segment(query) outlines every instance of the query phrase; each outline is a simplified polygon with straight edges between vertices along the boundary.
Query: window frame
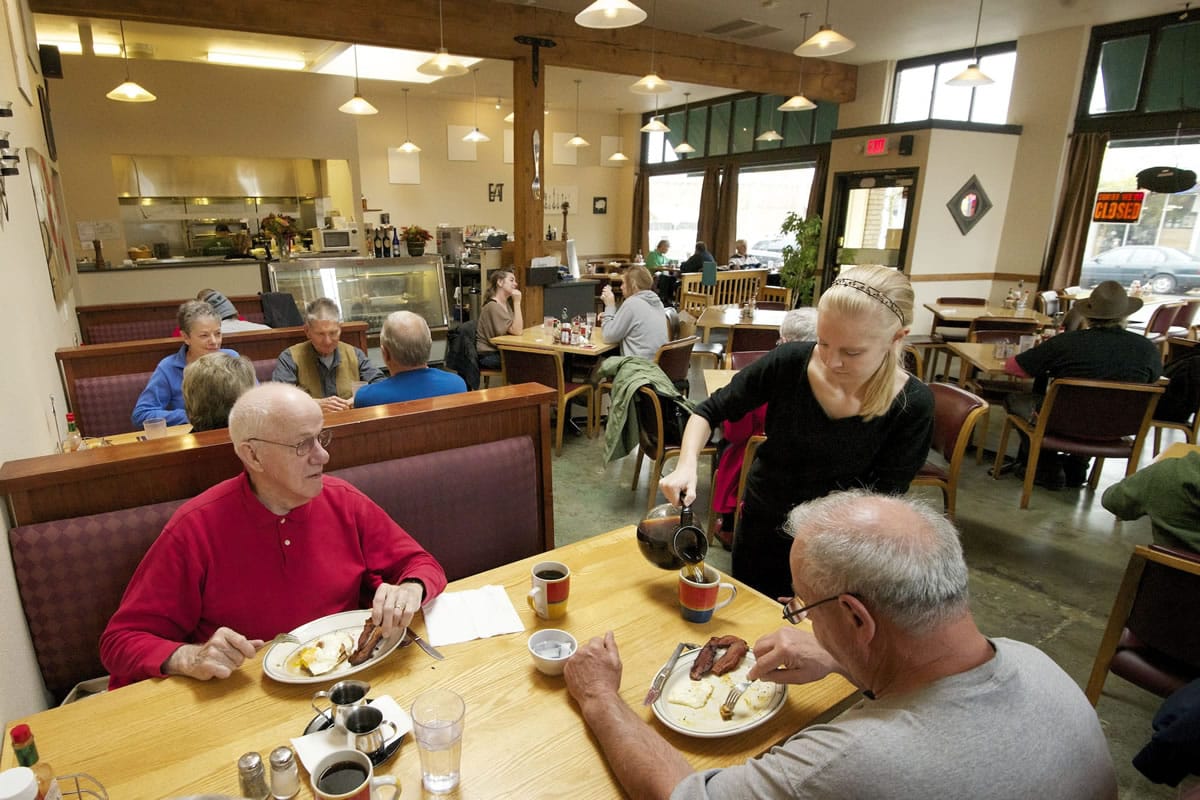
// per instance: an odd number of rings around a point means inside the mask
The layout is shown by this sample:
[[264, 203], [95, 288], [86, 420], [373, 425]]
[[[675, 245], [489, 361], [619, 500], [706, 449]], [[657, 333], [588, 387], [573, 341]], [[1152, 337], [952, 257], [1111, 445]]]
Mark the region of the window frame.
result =
[[938, 53], [897, 61], [892, 75], [891, 92], [888, 114], [889, 121], [894, 121], [900, 72], [909, 69], [930, 66], [935, 67], [934, 90], [930, 93], [926, 116], [921, 119], [892, 124], [906, 124], [936, 119], [940, 120], [972, 123], [971, 117], [974, 112], [976, 87], [970, 87], [971, 93], [966, 119], [932, 117], [935, 96], [938, 89], [937, 76], [938, 67], [945, 63], [966, 60], [971, 63], [978, 63], [982, 58], [1012, 52], [1015, 57], [1017, 50], [1017, 41], [1011, 40], [982, 46]]

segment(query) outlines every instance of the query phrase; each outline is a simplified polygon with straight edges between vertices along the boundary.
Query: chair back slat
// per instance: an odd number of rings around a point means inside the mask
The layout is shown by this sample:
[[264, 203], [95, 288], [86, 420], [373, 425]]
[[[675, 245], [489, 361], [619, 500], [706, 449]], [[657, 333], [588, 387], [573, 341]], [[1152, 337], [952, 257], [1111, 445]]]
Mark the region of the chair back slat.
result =
[[729, 352], [740, 351], [754, 351], [769, 350], [775, 347], [779, 339], [779, 329], [747, 328], [734, 327], [730, 330], [727, 348]]
[[688, 377], [691, 356], [694, 345], [699, 341], [699, 337], [692, 336], [667, 343], [659, 348], [654, 360], [672, 382], [686, 381]]
[[1145, 334], [1149, 337], [1165, 336], [1173, 324], [1181, 309], [1185, 307], [1186, 303], [1166, 303], [1156, 307], [1146, 325]]
[[930, 386], [934, 401], [934, 426], [931, 447], [944, 457], [948, 462], [952, 460], [959, 440], [959, 436], [974, 410], [987, 406], [986, 401], [972, 393], [953, 385], [934, 382]]
[[768, 354], [771, 350], [746, 350], [742, 351], [732, 352], [727, 355], [728, 363], [728, 368], [736, 371], [744, 368], [755, 362]]
[[1051, 382], [1043, 408], [1044, 413], [1038, 424], [1044, 423], [1045, 434], [1089, 441], [1110, 441], [1137, 435], [1148, 422], [1163, 391], [1163, 385], [1072, 379], [1059, 379]]

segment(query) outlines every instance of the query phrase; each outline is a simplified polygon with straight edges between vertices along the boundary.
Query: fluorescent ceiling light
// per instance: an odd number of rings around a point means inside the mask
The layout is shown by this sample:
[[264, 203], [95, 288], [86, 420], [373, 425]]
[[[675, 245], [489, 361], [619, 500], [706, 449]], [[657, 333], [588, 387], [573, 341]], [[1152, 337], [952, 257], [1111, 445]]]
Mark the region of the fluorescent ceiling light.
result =
[[[429, 53], [402, 49], [357, 45], [359, 64], [358, 74], [363, 79], [401, 82], [415, 84], [429, 84], [445, 76], [441, 75], [432, 76], [419, 72], [418, 68], [429, 59]], [[314, 71], [322, 74], [354, 77], [354, 46], [348, 44], [344, 50]], [[466, 66], [477, 64], [480, 59], [469, 58], [459, 59]]]
[[575, 16], [575, 23], [583, 27], [598, 29], [609, 29], [626, 27], [638, 24], [647, 19], [647, 13], [629, 0], [596, 0]]
[[305, 69], [306, 63], [303, 59], [294, 57], [272, 56], [257, 54], [207, 51], [207, 60], [211, 63], [259, 68], [299, 71]]
[[[60, 53], [78, 55], [82, 54], [82, 45], [78, 39], [68, 40], [39, 39], [37, 44], [54, 46], [59, 49]], [[93, 41], [93, 53], [98, 56], [119, 56], [121, 52], [119, 44]]]

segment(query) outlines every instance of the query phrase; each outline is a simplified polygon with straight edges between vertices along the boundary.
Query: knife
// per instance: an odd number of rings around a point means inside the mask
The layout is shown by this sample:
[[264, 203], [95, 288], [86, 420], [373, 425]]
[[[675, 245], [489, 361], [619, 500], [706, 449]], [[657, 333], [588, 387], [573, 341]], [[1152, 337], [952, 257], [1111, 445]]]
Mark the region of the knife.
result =
[[661, 695], [661, 691], [681, 654], [685, 649], [694, 648], [695, 645], [680, 642], [677, 646], [665, 665], [661, 668], [653, 680], [650, 688], [643, 702], [644, 707], [654, 703]]
[[444, 656], [430, 644], [409, 628], [407, 633], [408, 641], [401, 644], [415, 642], [426, 654], [439, 661], [444, 660]]

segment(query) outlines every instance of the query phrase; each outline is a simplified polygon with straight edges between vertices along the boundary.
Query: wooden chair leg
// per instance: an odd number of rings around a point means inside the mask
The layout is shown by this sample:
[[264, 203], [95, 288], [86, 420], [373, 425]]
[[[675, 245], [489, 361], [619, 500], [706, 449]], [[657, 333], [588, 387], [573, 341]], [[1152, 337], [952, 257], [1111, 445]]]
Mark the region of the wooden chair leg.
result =
[[659, 481], [662, 475], [664, 460], [661, 456], [656, 458], [651, 467], [646, 510], [648, 512], [654, 507], [659, 491]]
[[562, 450], [563, 438], [567, 409], [568, 404], [564, 397], [560, 396], [557, 408], [556, 435], [556, 456], [560, 456]]
[[1012, 427], [1010, 422], [1006, 414], [1005, 420], [1002, 426], [1002, 430], [992, 470], [992, 476], [994, 480], [998, 480], [999, 478], [1005, 455], [1009, 433]]
[[1086, 689], [1085, 694], [1093, 706], [1097, 704], [1126, 621], [1131, 610], [1146, 562], [1144, 558], [1132, 555], [1117, 594], [1103, 635]]
[[[1105, 458], [1096, 457], [1094, 460], [1093, 466], [1087, 483], [1089, 490], [1093, 491], [1097, 488], [1100, 474], [1102, 470]], [[1131, 458], [1130, 463], [1134, 464]]]
[[989, 412], [982, 415], [973, 434], [976, 438], [976, 462], [978, 466], [982, 464], [987, 437], [989, 423], [990, 407]]
[[955, 517], [956, 504], [956, 488], [952, 483], [948, 483], [941, 487], [943, 495], [945, 514], [952, 519]]
[[1031, 438], [1025, 471], [1025, 474], [1020, 505], [1020, 509], [1027, 509], [1031, 495], [1038, 461], [1039, 461], [1041, 450], [1039, 441], [1036, 447]]
[[1154, 430], [1153, 455], [1158, 456], [1161, 446], [1161, 442], [1163, 429], [1155, 425]]
[[635, 465], [633, 472], [633, 477], [631, 487], [631, 491], [636, 491], [640, 476], [640, 470], [642, 466], [644, 454], [640, 444], [637, 449]]

